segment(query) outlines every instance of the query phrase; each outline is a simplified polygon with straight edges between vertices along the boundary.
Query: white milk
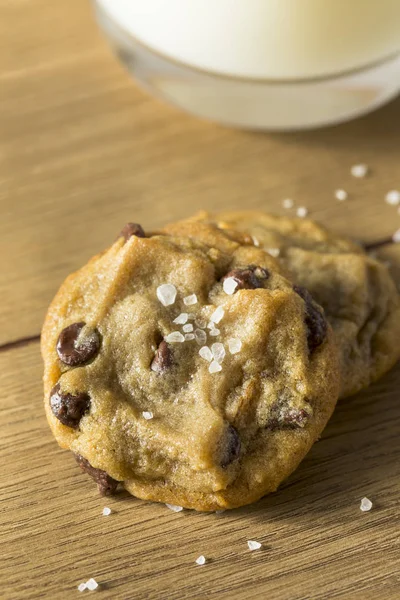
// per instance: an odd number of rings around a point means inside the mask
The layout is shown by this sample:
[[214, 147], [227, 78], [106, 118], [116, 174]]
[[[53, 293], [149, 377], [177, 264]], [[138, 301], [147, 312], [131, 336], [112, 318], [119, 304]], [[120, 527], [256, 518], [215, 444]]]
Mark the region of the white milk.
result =
[[97, 0], [99, 4], [118, 25], [144, 45], [165, 57], [186, 65], [209, 72], [243, 78], [272, 79], [277, 80], [322, 77], [357, 69], [386, 59], [400, 51], [400, 0]]

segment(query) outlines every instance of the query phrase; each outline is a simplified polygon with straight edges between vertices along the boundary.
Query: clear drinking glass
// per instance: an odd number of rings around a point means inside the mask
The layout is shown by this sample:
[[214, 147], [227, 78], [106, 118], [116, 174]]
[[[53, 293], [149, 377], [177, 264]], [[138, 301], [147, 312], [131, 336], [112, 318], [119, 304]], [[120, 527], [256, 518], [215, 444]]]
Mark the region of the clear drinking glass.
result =
[[397, 95], [400, 89], [400, 0], [94, 0], [98, 21], [117, 54], [137, 80], [153, 93], [196, 115], [225, 124], [244, 128], [273, 130], [294, 130], [338, 123], [366, 113], [382, 105]]

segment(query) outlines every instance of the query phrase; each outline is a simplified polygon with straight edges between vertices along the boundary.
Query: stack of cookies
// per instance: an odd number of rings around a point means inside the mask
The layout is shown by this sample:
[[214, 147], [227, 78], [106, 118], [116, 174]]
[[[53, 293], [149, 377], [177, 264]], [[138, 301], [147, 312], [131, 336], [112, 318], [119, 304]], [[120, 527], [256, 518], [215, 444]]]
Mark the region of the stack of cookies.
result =
[[277, 217], [258, 212], [231, 212], [212, 215], [203, 213], [153, 232], [145, 232], [140, 225], [128, 223], [114, 244], [65, 281], [49, 308], [42, 334], [46, 415], [59, 445], [72, 451], [82, 469], [95, 479], [102, 494], [112, 494], [120, 485], [137, 497], [207, 511], [238, 507], [254, 501], [277, 488], [298, 465], [325, 428], [338, 399], [363, 389], [390, 369], [400, 356], [400, 304], [397, 290], [385, 266], [371, 258], [357, 244], [337, 236], [309, 220]]

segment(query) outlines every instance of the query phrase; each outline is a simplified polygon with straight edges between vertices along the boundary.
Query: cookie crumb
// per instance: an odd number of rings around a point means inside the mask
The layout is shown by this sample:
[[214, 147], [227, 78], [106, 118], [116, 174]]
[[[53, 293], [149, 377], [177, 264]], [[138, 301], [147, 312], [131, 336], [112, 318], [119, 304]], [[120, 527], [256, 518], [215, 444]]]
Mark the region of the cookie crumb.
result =
[[231, 295], [234, 293], [238, 285], [238, 283], [233, 277], [229, 277], [225, 279], [224, 280], [223, 285], [223, 289], [226, 294]]
[[195, 339], [195, 335], [192, 333], [186, 333], [185, 336], [185, 341], [190, 341]]
[[156, 291], [158, 299], [164, 306], [168, 306], [174, 304], [177, 295], [177, 291], [174, 285], [170, 284], [163, 284], [158, 286]]
[[111, 514], [112, 510], [108, 507], [104, 507], [102, 513], [103, 516], [109, 516]]
[[188, 313], [180, 313], [173, 321], [174, 324], [180, 324], [184, 325], [188, 320]]
[[199, 345], [203, 345], [206, 343], [207, 337], [206, 332], [201, 329], [196, 329], [194, 333], [194, 338], [195, 336], [196, 341]]
[[209, 372], [211, 373], [215, 373], [221, 371], [222, 369], [221, 365], [215, 360], [213, 360], [210, 365], [209, 368]]
[[228, 348], [231, 354], [236, 354], [236, 353], [240, 352], [242, 345], [242, 341], [237, 338], [232, 338], [228, 340]]
[[196, 294], [192, 294], [188, 296], [186, 296], [183, 300], [184, 304], [187, 306], [193, 305], [197, 303], [197, 298]]
[[214, 337], [219, 335], [220, 334], [220, 330], [216, 328], [214, 328], [209, 331], [209, 335]]
[[209, 362], [211, 362], [213, 359], [213, 355], [209, 347], [205, 346], [203, 346], [199, 351], [199, 355], [204, 359]]
[[191, 324], [187, 324], [182, 327], [184, 328], [182, 328], [185, 333], [188, 333], [193, 332], [193, 325]]
[[337, 189], [334, 193], [335, 198], [339, 201], [343, 201], [347, 200], [348, 196], [348, 194], [345, 190], [341, 189]]
[[280, 254], [280, 249], [278, 248], [267, 248], [266, 250], [271, 256], [275, 258], [279, 256]]
[[206, 559], [204, 555], [200, 555], [195, 561], [197, 565], [204, 565], [206, 563]]
[[283, 208], [288, 209], [289, 209], [293, 208], [294, 204], [294, 202], [292, 199], [288, 198], [287, 198], [283, 200], [282, 203]]
[[143, 410], [142, 415], [145, 420], [149, 420], [153, 419], [153, 413], [150, 411], [144, 411]]
[[99, 587], [99, 585], [94, 578], [90, 578], [86, 583], [86, 586], [88, 590], [93, 591]]
[[80, 583], [78, 586], [79, 593], [80, 592], [84, 592], [82, 591], [86, 590], [86, 583]]
[[247, 543], [249, 550], [252, 551], [257, 550], [261, 548], [262, 544], [258, 542], [253, 540], [248, 540]]
[[391, 190], [386, 194], [385, 199], [386, 203], [390, 205], [396, 206], [400, 204], [400, 192], [397, 190]]
[[306, 217], [308, 214], [308, 210], [306, 207], [302, 206], [301, 206], [297, 208], [296, 213], [297, 217], [302, 218]]
[[213, 343], [211, 347], [211, 351], [214, 358], [217, 363], [222, 363], [225, 357], [226, 352], [225, 351], [224, 345], [221, 343]]
[[352, 166], [350, 171], [352, 176], [356, 178], [364, 178], [367, 174], [369, 170], [368, 166], [365, 164], [357, 164]]
[[360, 509], [363, 513], [364, 512], [370, 511], [373, 505], [371, 501], [367, 498], [365, 497], [361, 499]]
[[211, 321], [215, 323], [219, 323], [223, 317], [225, 312], [223, 307], [222, 306], [218, 306], [217, 308], [212, 314], [210, 318]]
[[166, 503], [165, 506], [169, 509], [174, 512], [181, 512], [183, 509], [183, 507], [181, 506], [170, 504]]
[[392, 239], [394, 243], [400, 243], [400, 229], [399, 229], [393, 234]]
[[169, 334], [164, 338], [166, 342], [171, 343], [179, 343], [184, 342], [184, 337], [179, 331], [175, 331]]

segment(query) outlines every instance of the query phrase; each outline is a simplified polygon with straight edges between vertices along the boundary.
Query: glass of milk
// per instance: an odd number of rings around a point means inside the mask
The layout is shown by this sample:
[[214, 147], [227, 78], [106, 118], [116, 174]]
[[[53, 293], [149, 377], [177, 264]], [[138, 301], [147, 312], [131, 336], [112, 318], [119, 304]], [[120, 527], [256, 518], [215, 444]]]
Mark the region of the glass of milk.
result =
[[377, 108], [397, 95], [400, 89], [400, 0], [95, 0], [96, 13], [100, 24], [118, 55], [137, 79], [151, 92], [201, 117], [238, 127], [273, 130], [292, 130], [332, 124], [350, 119]]

